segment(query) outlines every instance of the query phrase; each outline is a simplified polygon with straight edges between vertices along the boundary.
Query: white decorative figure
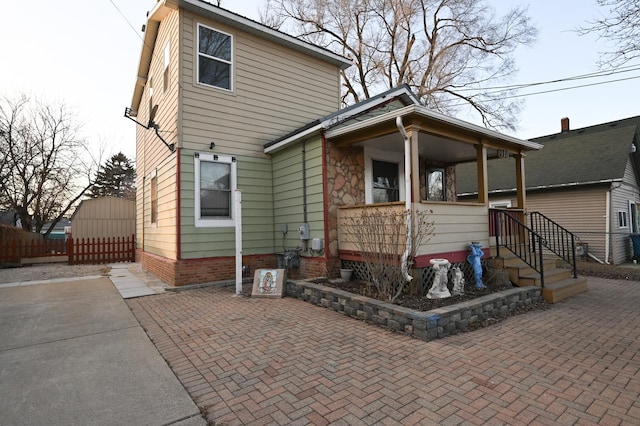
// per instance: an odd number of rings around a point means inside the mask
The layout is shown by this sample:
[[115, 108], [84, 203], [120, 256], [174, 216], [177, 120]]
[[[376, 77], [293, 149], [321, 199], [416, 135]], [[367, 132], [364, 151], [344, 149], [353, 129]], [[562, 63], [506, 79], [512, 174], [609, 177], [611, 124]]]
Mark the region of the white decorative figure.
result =
[[454, 275], [453, 282], [454, 284], [452, 292], [453, 295], [463, 295], [464, 291], [464, 289], [465, 279], [461, 270], [459, 267], [455, 267], [457, 268], [454, 268]]
[[433, 259], [429, 261], [433, 266], [435, 274], [433, 283], [426, 296], [428, 299], [435, 299], [446, 298], [452, 296], [447, 287], [448, 281], [447, 273], [451, 265], [447, 259]]

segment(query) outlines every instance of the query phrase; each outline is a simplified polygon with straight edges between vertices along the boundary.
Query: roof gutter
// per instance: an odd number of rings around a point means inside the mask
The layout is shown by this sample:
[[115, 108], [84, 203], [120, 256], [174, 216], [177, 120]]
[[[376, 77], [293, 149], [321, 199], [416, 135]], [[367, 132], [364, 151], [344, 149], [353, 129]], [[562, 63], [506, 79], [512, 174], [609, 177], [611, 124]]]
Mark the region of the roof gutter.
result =
[[172, 11], [180, 9], [220, 22], [243, 31], [311, 56], [334, 65], [343, 70], [351, 66], [352, 61], [329, 50], [304, 41], [300, 39], [266, 26], [250, 19], [200, 0], [158, 0], [153, 9], [149, 12], [146, 27], [133, 98], [131, 102], [132, 116], [136, 113], [139, 107], [153, 57], [153, 52], [160, 22]]
[[[617, 178], [619, 179], [609, 179], [597, 181], [579, 182], [568, 183], [564, 184], [546, 185], [541, 185], [533, 187], [527, 187], [526, 190], [529, 191], [549, 189], [558, 189], [572, 187], [593, 185], [604, 184], [612, 184], [618, 182], [623, 182], [623, 179]], [[516, 188], [512, 188], [510, 189], [503, 189], [493, 190], [489, 191], [489, 194], [495, 194], [512, 193], [516, 192]], [[457, 194], [460, 196], [470, 196], [477, 195], [477, 192], [469, 192], [467, 193], [463, 193]]]
[[437, 121], [481, 135], [502, 141], [516, 144], [530, 150], [542, 149], [543, 145], [533, 142], [516, 138], [470, 123], [451, 117], [418, 105], [412, 105], [348, 126], [327, 131], [327, 138], [332, 138], [337, 137], [362, 130], [373, 125], [380, 124], [391, 120], [395, 120], [397, 116], [406, 116], [410, 114], [418, 114], [427, 118]]
[[264, 25], [258, 22], [203, 1], [199, 0], [163, 0], [173, 4], [182, 9], [214, 19], [246, 32], [256, 35], [261, 38], [266, 39], [312, 56], [333, 64], [343, 70], [351, 66], [354, 62], [344, 57], [334, 53], [329, 50], [304, 41], [298, 38]]
[[268, 154], [278, 150], [282, 148], [295, 141], [322, 130], [324, 125], [318, 124], [306, 130], [291, 136], [279, 142], [264, 149], [264, 152]]
[[167, 0], [159, 0], [154, 7], [149, 13], [144, 33], [142, 49], [139, 62], [134, 92], [131, 103], [132, 116], [137, 116], [137, 112], [141, 101], [145, 85], [146, 85], [153, 58], [153, 52], [158, 31], [161, 21], [168, 16], [170, 12], [177, 8], [173, 5], [166, 5]]

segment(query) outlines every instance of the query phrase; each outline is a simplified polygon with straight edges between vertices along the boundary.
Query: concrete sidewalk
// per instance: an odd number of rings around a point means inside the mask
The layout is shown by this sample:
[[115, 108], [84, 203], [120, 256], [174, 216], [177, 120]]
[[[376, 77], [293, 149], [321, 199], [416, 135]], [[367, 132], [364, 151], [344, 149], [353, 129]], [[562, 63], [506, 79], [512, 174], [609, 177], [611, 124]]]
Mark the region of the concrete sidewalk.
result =
[[[59, 280], [38, 284], [2, 285], [0, 292], [0, 425], [177, 425], [186, 426], [206, 424], [198, 409], [138, 323], [109, 278], [105, 276], [79, 280]], [[112, 280], [121, 281], [121, 290], [129, 288], [139, 287], [134, 278], [117, 269]], [[138, 294], [145, 290], [138, 288]]]

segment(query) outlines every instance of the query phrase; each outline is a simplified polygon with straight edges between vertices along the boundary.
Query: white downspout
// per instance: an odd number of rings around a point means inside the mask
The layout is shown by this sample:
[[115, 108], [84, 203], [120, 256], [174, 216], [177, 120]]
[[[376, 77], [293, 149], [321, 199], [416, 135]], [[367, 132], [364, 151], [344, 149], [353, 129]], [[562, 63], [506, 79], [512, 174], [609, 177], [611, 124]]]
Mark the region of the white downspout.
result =
[[606, 193], [606, 198], [605, 233], [605, 252], [604, 263], [609, 264], [610, 246], [611, 216], [610, 212], [611, 200], [611, 190], [609, 189]]
[[402, 257], [401, 269], [404, 277], [407, 282], [409, 282], [414, 278], [409, 274], [408, 259], [412, 250], [412, 225], [411, 202], [411, 156], [410, 139], [404, 127], [402, 119], [399, 115], [396, 119], [396, 125], [404, 140], [404, 162], [405, 192], [406, 224], [406, 239], [405, 250]]
[[242, 222], [241, 199], [241, 191], [236, 189], [235, 192], [234, 208], [235, 220], [235, 237], [236, 253], [235, 255], [236, 295], [240, 295], [242, 292]]

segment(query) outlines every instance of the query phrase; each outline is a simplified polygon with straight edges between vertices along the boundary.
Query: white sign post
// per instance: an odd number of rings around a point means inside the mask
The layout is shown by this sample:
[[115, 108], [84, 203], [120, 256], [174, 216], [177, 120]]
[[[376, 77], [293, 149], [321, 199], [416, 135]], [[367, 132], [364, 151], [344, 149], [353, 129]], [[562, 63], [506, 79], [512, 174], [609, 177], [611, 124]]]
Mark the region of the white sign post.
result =
[[235, 265], [236, 279], [236, 295], [240, 295], [242, 292], [242, 222], [241, 199], [241, 190], [235, 190], [235, 206], [234, 210], [235, 216], [235, 228], [236, 250], [236, 261]]

